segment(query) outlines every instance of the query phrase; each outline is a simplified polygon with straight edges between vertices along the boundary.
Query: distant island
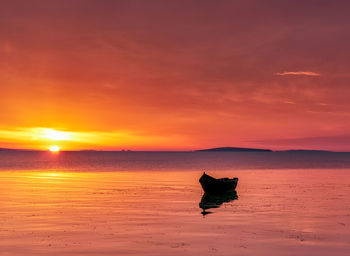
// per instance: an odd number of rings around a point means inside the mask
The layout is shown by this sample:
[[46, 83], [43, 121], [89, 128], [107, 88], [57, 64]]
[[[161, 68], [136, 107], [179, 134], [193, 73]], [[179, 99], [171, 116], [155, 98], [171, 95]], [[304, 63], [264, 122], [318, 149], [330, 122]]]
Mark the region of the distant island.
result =
[[[195, 152], [272, 152], [299, 153], [334, 153], [334, 151], [322, 150], [318, 150], [300, 149], [280, 150], [275, 151], [270, 149], [247, 148], [235, 147], [218, 147], [216, 148], [215, 148], [195, 150]], [[348, 153], [346, 152], [337, 152], [340, 153]]]
[[0, 151], [26, 151], [23, 149], [18, 149], [4, 148], [0, 148]]
[[[290, 149], [292, 150], [276, 151], [277, 152], [290, 152], [294, 153], [293, 152], [297, 153], [301, 152], [299, 153], [331, 153], [335, 151], [323, 150], [316, 150], [300, 149]], [[340, 153], [342, 152], [337, 152]]]
[[210, 151], [229, 152], [273, 152], [272, 150], [268, 149], [263, 149], [249, 148], [231, 147], [217, 147], [219, 148], [214, 148], [206, 149], [196, 150], [196, 152], [206, 151]]
[[1, 148], [0, 146], [0, 151], [39, 151], [37, 150], [26, 149], [16, 148]]

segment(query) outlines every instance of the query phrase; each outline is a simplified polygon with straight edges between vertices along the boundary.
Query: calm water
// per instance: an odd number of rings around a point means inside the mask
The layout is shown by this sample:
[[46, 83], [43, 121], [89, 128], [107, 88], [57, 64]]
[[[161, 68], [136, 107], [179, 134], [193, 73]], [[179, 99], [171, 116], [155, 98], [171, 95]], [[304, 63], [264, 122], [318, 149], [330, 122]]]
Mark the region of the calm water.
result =
[[[81, 152], [67, 152], [54, 155], [43, 152], [0, 152], [0, 255], [272, 255], [350, 255], [350, 154], [340, 153], [195, 153]], [[203, 168], [215, 177], [236, 176], [240, 179], [237, 189], [238, 199], [230, 201], [226, 198], [202, 199], [203, 193], [198, 182]], [[222, 205], [205, 210], [212, 213], [202, 216], [199, 202], [208, 206]]]
[[170, 170], [197, 170], [236, 170], [249, 169], [253, 170], [260, 169], [305, 169], [350, 168], [350, 153], [344, 153], [310, 152], [306, 153], [300, 152], [261, 152], [257, 153], [223, 152], [61, 152], [58, 154], [53, 154], [49, 152], [22, 152], [0, 151], [0, 170], [25, 170], [52, 169], [82, 171], [122, 171], [126, 170], [130, 171], [159, 170], [165, 171]]

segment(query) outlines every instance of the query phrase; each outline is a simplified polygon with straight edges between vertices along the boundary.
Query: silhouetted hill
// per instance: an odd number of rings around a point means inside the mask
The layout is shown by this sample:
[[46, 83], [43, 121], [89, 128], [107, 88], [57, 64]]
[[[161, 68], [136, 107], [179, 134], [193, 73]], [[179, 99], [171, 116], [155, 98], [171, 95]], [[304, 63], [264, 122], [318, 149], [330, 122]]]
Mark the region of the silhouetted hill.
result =
[[14, 151], [15, 149], [1, 148], [0, 147], [0, 151]]
[[37, 150], [23, 149], [19, 149], [5, 148], [0, 148], [0, 151], [39, 151], [41, 150]]
[[272, 152], [272, 150], [268, 149], [264, 149], [248, 148], [230, 147], [220, 147], [216, 148], [206, 149], [196, 150], [197, 152], [206, 151], [211, 151], [228, 152]]

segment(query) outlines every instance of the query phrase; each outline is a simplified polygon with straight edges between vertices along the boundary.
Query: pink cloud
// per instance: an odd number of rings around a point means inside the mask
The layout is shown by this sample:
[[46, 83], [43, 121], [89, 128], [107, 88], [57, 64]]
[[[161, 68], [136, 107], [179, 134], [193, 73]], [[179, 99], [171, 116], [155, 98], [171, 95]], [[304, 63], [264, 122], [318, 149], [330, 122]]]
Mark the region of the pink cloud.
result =
[[315, 72], [305, 71], [284, 71], [286, 72], [274, 73], [277, 75], [282, 76], [291, 75], [295, 75], [312, 76], [320, 76], [320, 74]]

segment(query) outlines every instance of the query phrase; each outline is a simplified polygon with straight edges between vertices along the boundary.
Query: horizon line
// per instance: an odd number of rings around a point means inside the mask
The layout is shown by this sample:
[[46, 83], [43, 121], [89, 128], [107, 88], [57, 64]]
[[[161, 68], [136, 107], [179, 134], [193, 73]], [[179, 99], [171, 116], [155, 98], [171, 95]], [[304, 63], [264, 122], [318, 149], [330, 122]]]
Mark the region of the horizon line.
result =
[[[246, 151], [219, 151], [211, 150], [213, 149], [224, 148], [228, 148], [226, 147], [216, 147], [214, 148], [203, 149], [183, 150], [141, 150], [121, 149], [117, 150], [99, 149], [88, 149], [66, 150], [61, 150], [58, 152], [126, 152], [124, 153], [133, 152], [218, 152], [223, 153], [221, 152], [248, 153], [252, 153], [252, 152]], [[309, 151], [318, 152], [341, 153], [350, 153], [350, 151], [340, 151], [320, 149], [309, 149], [293, 148], [289, 149], [277, 150], [256, 148], [227, 147], [229, 148], [243, 149], [263, 150], [267, 150], [265, 151], [252, 151], [254, 152], [263, 153], [263, 152], [268, 153], [278, 152], [299, 151]], [[36, 149], [14, 148], [4, 148], [0, 147], [0, 152], [3, 151], [20, 151], [43, 152], [50, 152], [50, 150], [40, 149]]]

